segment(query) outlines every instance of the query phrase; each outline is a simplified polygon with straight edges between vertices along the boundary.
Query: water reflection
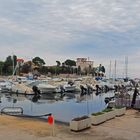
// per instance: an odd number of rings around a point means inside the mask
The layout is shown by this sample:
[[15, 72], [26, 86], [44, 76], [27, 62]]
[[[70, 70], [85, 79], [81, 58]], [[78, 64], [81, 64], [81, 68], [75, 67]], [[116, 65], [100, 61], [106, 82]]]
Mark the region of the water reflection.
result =
[[40, 98], [40, 96], [35, 96], [37, 95], [33, 96], [32, 101], [33, 102], [35, 103], [36, 101], [37, 103]]
[[80, 94], [68, 93], [63, 93], [63, 95], [59, 94], [46, 94], [39, 96], [41, 97], [33, 96], [15, 95], [5, 94], [1, 94], [1, 99], [0, 108], [16, 106], [14, 107], [22, 107], [24, 111], [24, 114], [33, 115], [37, 115], [49, 113], [53, 113], [55, 117], [55, 119], [64, 122], [69, 122], [72, 118], [77, 117], [84, 115], [87, 115], [94, 112], [100, 111], [106, 107], [106, 105], [104, 101], [105, 97], [110, 97], [114, 96], [114, 93], [113, 92], [109, 92], [105, 94], [100, 94], [97, 96], [96, 97], [95, 93], [88, 95], [80, 96]]

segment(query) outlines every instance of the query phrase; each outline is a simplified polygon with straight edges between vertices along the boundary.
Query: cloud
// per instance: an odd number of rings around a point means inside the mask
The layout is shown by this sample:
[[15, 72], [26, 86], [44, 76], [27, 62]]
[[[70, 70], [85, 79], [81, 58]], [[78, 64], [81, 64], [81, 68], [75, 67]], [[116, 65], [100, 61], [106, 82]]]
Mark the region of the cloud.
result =
[[[13, 52], [19, 56], [27, 58], [38, 55], [46, 59], [49, 64], [54, 64], [56, 59], [61, 59], [62, 61], [68, 57], [70, 58], [83, 57], [89, 57], [94, 60], [98, 63], [102, 62], [107, 64], [111, 60], [118, 59], [118, 61], [122, 61], [126, 55], [133, 57], [133, 61], [138, 65], [139, 62], [135, 56], [136, 53], [140, 52], [139, 48], [140, 40], [140, 15], [137, 13], [140, 13], [140, 0], [122, 0], [75, 0], [16, 0], [0, 0], [0, 49], [1, 47], [0, 58], [2, 59]], [[139, 67], [137, 66], [135, 71], [137, 71], [137, 75], [140, 75], [138, 72]], [[132, 59], [130, 62], [132, 66], [133, 64]], [[131, 74], [136, 73], [131, 70]]]

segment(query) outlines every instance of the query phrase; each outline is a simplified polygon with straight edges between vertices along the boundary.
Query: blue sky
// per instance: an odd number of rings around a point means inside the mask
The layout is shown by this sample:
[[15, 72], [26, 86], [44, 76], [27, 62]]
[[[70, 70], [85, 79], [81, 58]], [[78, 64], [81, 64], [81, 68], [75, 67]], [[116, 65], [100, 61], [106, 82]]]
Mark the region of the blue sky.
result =
[[0, 55], [0, 59], [4, 60], [7, 55], [14, 54], [27, 60], [32, 58], [35, 56], [39, 56], [45, 59], [48, 65], [55, 64], [55, 60], [60, 60], [62, 63], [66, 58], [75, 59], [78, 57], [89, 57], [90, 59], [95, 61], [95, 65], [101, 63], [106, 66], [108, 70], [110, 59], [114, 64], [114, 60], [117, 60], [118, 75], [123, 76], [124, 70], [124, 60], [125, 56], [128, 56], [129, 62], [129, 70], [128, 72], [129, 76], [140, 76], [140, 61], [140, 14], [140, 0], [71, 0], [0, 0], [0, 49], [1, 47]]

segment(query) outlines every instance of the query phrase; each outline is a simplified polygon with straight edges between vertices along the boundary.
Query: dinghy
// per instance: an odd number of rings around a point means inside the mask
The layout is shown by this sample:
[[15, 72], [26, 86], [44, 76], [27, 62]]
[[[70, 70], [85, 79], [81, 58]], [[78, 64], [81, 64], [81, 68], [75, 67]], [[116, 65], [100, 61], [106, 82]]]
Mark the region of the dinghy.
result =
[[1, 114], [14, 115], [22, 115], [23, 113], [23, 108], [19, 107], [6, 107], [1, 110]]

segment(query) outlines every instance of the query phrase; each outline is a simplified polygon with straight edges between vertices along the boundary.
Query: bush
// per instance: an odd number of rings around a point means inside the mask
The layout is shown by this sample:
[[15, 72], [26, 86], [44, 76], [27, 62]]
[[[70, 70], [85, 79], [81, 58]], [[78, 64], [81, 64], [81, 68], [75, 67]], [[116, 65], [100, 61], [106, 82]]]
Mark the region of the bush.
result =
[[101, 112], [107, 112], [114, 111], [112, 109], [108, 108], [105, 109]]
[[80, 117], [72, 119], [72, 121], [78, 121], [83, 120], [89, 118], [88, 116], [84, 116]]
[[95, 112], [97, 113], [93, 113], [90, 115], [96, 116], [104, 114], [103, 112]]

